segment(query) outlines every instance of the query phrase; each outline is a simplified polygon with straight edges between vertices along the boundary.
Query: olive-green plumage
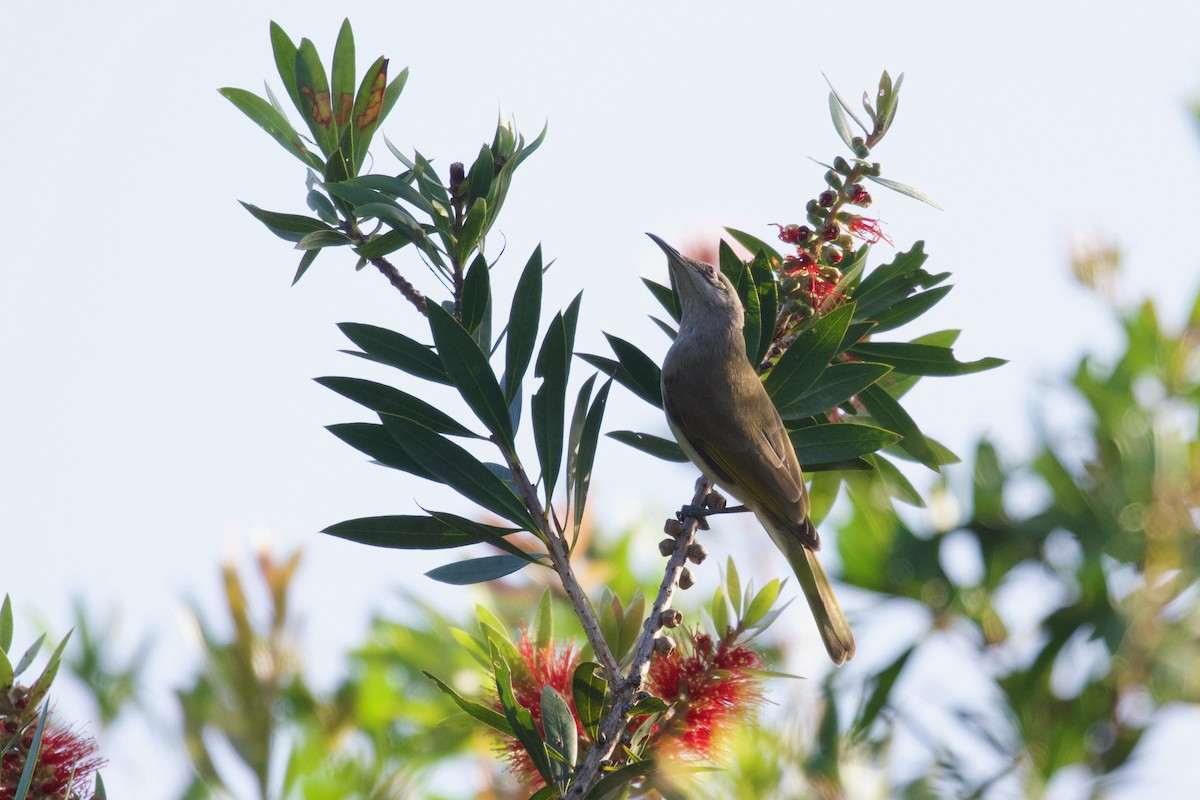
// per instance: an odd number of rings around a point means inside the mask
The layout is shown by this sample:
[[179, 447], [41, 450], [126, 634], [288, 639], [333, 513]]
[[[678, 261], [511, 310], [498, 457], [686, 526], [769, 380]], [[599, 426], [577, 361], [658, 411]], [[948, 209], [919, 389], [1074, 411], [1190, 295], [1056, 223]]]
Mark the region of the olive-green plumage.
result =
[[785, 555], [801, 585], [831, 659], [840, 666], [856, 652], [851, 629], [816, 555], [820, 540], [809, 518], [809, 499], [799, 463], [781, 419], [745, 352], [743, 307], [733, 284], [715, 267], [683, 256], [656, 236], [650, 235], [666, 254], [681, 301], [682, 315], [679, 332], [665, 359], [662, 371], [662, 394], [668, 423], [685, 453], [704, 474], [752, 510], [781, 552]]

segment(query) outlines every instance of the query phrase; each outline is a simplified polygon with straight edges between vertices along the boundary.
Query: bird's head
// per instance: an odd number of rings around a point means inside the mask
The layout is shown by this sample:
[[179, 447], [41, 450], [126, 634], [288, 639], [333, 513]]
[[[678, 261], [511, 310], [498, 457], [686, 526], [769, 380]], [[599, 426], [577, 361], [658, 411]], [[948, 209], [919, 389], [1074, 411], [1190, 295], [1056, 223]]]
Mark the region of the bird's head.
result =
[[744, 311], [736, 289], [728, 278], [715, 266], [684, 256], [658, 236], [648, 233], [649, 237], [664, 251], [680, 297], [684, 324], [694, 324], [702, 319], [717, 319], [726, 320], [740, 330], [744, 320]]

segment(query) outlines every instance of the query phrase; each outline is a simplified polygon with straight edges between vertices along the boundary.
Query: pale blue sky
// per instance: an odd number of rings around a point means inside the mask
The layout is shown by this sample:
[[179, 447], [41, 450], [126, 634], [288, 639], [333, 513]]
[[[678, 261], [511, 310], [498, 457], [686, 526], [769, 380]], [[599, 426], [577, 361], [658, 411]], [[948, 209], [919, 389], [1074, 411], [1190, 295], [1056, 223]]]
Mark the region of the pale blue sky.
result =
[[[471, 159], [503, 106], [531, 136], [549, 119], [547, 143], [519, 172], [500, 223], [508, 253], [493, 282], [504, 292], [538, 240], [557, 264], [548, 277], [546, 306], [556, 308], [585, 288], [579, 349], [603, 351], [602, 328], [641, 342], [658, 356], [666, 343], [644, 316], [653, 306], [637, 278], [664, 275], [661, 253], [642, 234], [649, 229], [679, 244], [729, 225], [768, 236], [767, 223], [798, 220], [823, 171], [806, 157], [826, 160], [842, 151], [828, 119], [823, 71], [849, 97], [874, 86], [881, 68], [906, 75], [899, 116], [876, 156], [889, 176], [928, 191], [945, 212], [878, 189], [874, 208], [900, 248], [925, 238], [933, 269], [953, 271], [956, 290], [912, 333], [961, 326], [960, 357], [1003, 356], [1013, 364], [982, 376], [928, 383], [912, 393], [913, 413], [931, 434], [959, 450], [985, 432], [1016, 456], [1032, 441], [1029, 415], [1044, 384], [1088, 349], [1107, 351], [1116, 340], [1099, 303], [1074, 288], [1064, 264], [1071, 235], [1103, 231], [1127, 248], [1122, 290], [1133, 300], [1149, 292], [1178, 318], [1200, 283], [1190, 230], [1200, 215], [1200, 137], [1184, 106], [1200, 89], [1200, 6], [1169, 2], [745, 4], [661, 2], [579, 5], [564, 3], [105, 3], [23, 4], [0, 11], [0, 65], [10, 78], [8, 123], [0, 136], [9, 166], [0, 205], [3, 398], [0, 591], [64, 627], [71, 595], [121, 608], [127, 633], [152, 629], [160, 642], [153, 673], [160, 697], [190, 660], [173, 613], [187, 596], [214, 610], [218, 560], [258, 536], [308, 549], [299, 588], [314, 666], [328, 680], [336, 674], [335, 654], [362, 635], [369, 610], [390, 603], [396, 585], [433, 590], [420, 574], [446, 555], [390, 555], [320, 537], [313, 532], [340, 519], [447, 504], [447, 494], [370, 465], [321, 427], [361, 417], [354, 406], [310, 381], [327, 373], [392, 378], [336, 351], [347, 345], [333, 324], [352, 319], [419, 333], [421, 322], [376, 273], [353, 274], [350, 256], [325, 254], [298, 288], [288, 288], [297, 256], [240, 209], [238, 198], [275, 210], [303, 211], [303, 169], [215, 92], [219, 86], [278, 87], [266, 33], [271, 18], [327, 55], [343, 15], [355, 25], [360, 67], [382, 52], [413, 75], [384, 132], [403, 149], [418, 147], [441, 163]], [[691, 471], [659, 467], [610, 442], [601, 451], [593, 486], [610, 524], [662, 517], [687, 492]], [[151, 770], [111, 753], [114, 796], [167, 797]], [[647, 406], [622, 394], [611, 405], [608, 428], [660, 426]], [[425, 269], [402, 254], [397, 266], [425, 289], [433, 286]], [[467, 594], [448, 590], [446, 603], [466, 606]], [[378, 168], [392, 169], [392, 158], [379, 147]], [[87, 713], [67, 696], [65, 715]]]

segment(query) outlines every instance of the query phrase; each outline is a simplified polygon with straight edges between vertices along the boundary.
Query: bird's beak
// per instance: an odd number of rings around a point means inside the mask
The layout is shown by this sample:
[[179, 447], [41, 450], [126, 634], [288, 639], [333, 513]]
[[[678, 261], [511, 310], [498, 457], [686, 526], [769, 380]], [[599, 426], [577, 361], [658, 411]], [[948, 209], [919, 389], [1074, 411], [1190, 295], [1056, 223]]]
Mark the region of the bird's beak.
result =
[[659, 246], [667, 256], [670, 261], [675, 262], [682, 262], [682, 255], [674, 248], [668, 244], [662, 239], [655, 234], [647, 232], [647, 236]]

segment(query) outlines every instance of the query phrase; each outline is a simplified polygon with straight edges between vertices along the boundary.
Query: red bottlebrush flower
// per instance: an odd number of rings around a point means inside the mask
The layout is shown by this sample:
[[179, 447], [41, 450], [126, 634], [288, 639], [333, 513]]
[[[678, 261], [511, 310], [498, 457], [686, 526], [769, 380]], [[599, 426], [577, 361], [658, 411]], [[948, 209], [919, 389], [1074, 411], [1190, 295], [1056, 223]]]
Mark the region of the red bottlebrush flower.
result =
[[808, 275], [814, 264], [813, 260], [810, 255], [804, 252], [800, 252], [797, 256], [789, 256], [784, 259], [784, 273], [793, 276], [801, 274]]
[[860, 184], [856, 184], [851, 191], [850, 198], [850, 203], [859, 207], [866, 208], [870, 206], [872, 202], [872, 198], [869, 192]]
[[799, 226], [794, 224], [790, 224], [785, 226], [777, 223], [769, 223], [779, 229], [779, 233], [778, 238], [782, 241], [789, 244], [799, 244], [805, 242], [811, 234], [811, 230], [806, 226]]
[[[105, 763], [97, 754], [96, 741], [75, 731], [48, 723], [44, 731], [29, 794], [30, 800], [73, 800], [93, 797], [94, 773]], [[16, 744], [5, 753], [0, 761], [0, 800], [13, 800], [24, 768], [36, 727], [36, 721], [28, 726]], [[6, 741], [11, 734], [5, 724], [2, 729]]]
[[881, 231], [880, 220], [856, 216], [850, 218], [849, 225], [851, 233], [861, 239], [873, 244], [882, 239], [892, 245], [892, 240]]
[[744, 644], [735, 645], [724, 640], [715, 646], [711, 636], [695, 631], [689, 641], [669, 655], [654, 658], [647, 673], [646, 688], [673, 708], [669, 718], [660, 723], [653, 736], [654, 748], [674, 755], [707, 759], [720, 752], [724, 734], [736, 725], [742, 724], [748, 711], [762, 702], [761, 680], [750, 672], [762, 668], [762, 657]]
[[[583, 729], [574, 706], [571, 682], [574, 671], [578, 664], [578, 653], [571, 644], [561, 651], [551, 644], [538, 648], [529, 638], [527, 631], [523, 629], [516, 648], [522, 657], [522, 663], [510, 665], [511, 670], [514, 696], [518, 704], [529, 710], [539, 730], [542, 731], [541, 695], [544, 687], [550, 686], [563, 695], [571, 709], [578, 730], [583, 736]], [[517, 740], [513, 739], [506, 744], [506, 756], [511, 770], [531, 784], [543, 784], [541, 777], [524, 748]], [[497, 699], [493, 706], [502, 713], [501, 705]]]

